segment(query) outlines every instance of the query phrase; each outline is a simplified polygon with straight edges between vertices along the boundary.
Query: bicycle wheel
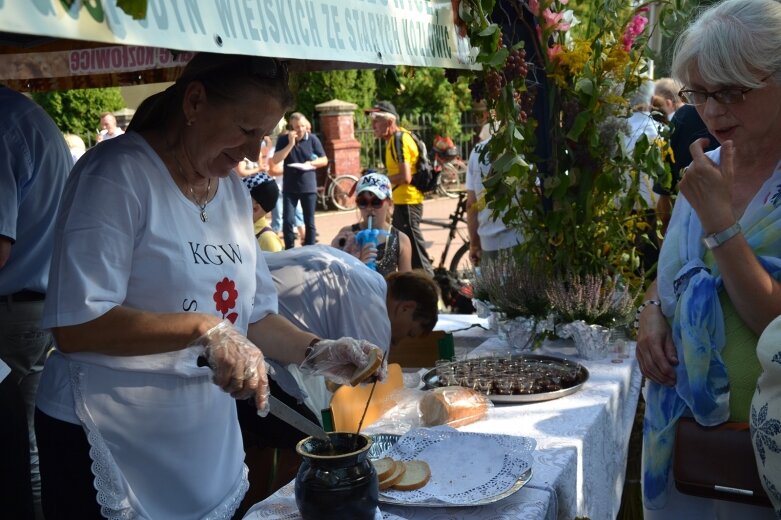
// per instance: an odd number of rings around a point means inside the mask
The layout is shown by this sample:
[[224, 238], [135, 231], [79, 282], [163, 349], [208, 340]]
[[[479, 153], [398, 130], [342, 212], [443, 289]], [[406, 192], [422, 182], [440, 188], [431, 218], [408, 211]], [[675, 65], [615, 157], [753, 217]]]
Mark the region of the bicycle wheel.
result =
[[458, 192], [464, 189], [465, 178], [467, 167], [466, 163], [460, 159], [456, 158], [449, 162], [443, 164], [440, 179], [439, 187], [442, 194], [451, 198], [457, 198]]
[[356, 206], [355, 187], [358, 181], [357, 177], [350, 175], [341, 175], [332, 180], [329, 190], [329, 198], [334, 207], [339, 210], [344, 211], [355, 209]]
[[452, 275], [456, 277], [456, 279], [461, 280], [468, 278], [468, 274], [473, 268], [469, 254], [469, 243], [467, 242], [458, 249], [451, 260], [449, 270]]

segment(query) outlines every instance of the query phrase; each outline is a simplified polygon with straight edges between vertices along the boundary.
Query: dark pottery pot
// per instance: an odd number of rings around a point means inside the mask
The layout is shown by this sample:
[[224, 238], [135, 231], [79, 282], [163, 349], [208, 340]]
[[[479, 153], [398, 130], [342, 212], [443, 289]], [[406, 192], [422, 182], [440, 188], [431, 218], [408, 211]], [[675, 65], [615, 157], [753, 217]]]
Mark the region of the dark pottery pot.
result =
[[368, 452], [373, 442], [368, 436], [351, 433], [336, 432], [328, 434], [331, 441], [330, 445], [323, 440], [313, 437], [305, 438], [297, 444], [296, 451], [304, 458], [295, 480], [295, 500], [303, 520], [374, 520], [378, 501], [378, 481], [376, 472], [368, 457]]

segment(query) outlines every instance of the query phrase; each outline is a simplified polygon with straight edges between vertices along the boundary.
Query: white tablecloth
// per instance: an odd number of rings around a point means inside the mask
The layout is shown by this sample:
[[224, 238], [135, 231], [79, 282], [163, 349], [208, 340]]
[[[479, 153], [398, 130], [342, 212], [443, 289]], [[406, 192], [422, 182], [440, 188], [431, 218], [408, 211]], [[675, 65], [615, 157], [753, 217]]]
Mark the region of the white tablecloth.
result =
[[496, 333], [489, 330], [489, 320], [477, 317], [475, 314], [466, 315], [450, 314], [440, 314], [433, 330], [437, 330], [454, 333], [455, 353], [458, 358], [462, 357], [469, 351], [480, 345]]
[[[624, 481], [628, 442], [640, 391], [641, 377], [634, 355], [634, 345], [630, 345], [628, 358], [616, 364], [611, 356], [603, 361], [580, 361], [590, 371], [590, 377], [581, 390], [569, 396], [551, 401], [518, 405], [495, 405], [486, 419], [459, 429], [466, 431], [526, 436], [536, 439], [537, 447], [534, 453], [533, 478], [522, 489], [509, 497], [493, 504], [471, 508], [418, 508], [381, 505], [383, 518], [390, 520], [399, 518], [411, 520], [481, 519], [509, 520], [530, 519], [571, 519], [577, 516], [584, 516], [595, 520], [615, 518], [619, 510]], [[251, 509], [245, 519], [298, 519], [291, 483]], [[574, 348], [564, 341], [544, 345], [538, 353], [576, 358]], [[491, 338], [470, 352], [469, 358], [507, 349], [506, 344], [497, 338]]]

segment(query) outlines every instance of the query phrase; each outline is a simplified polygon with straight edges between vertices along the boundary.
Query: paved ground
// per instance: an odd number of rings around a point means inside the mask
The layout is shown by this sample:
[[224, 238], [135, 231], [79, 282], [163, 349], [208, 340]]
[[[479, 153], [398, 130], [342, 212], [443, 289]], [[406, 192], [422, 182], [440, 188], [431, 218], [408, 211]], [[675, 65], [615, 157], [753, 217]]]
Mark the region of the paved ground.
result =
[[[357, 210], [342, 212], [333, 211], [323, 212], [318, 212], [316, 216], [316, 227], [319, 234], [318, 242], [329, 244], [340, 229], [357, 221], [359, 217]], [[423, 218], [447, 224], [451, 213], [455, 211], [458, 199], [441, 197], [424, 201], [424, 209]], [[421, 229], [426, 240], [428, 254], [435, 259], [434, 266], [438, 266], [443, 252], [449, 231], [443, 228], [428, 224], [422, 224]], [[447, 255], [445, 266], [448, 266], [453, 255], [461, 246], [463, 242], [457, 234], [452, 242]], [[461, 224], [459, 228], [466, 239], [467, 236], [466, 225]]]

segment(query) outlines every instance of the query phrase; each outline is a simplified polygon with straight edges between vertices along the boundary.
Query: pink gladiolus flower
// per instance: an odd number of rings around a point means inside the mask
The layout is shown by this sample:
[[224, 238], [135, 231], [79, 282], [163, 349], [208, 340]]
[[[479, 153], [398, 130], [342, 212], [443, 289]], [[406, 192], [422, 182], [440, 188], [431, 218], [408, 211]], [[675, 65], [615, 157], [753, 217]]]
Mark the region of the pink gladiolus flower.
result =
[[643, 31], [648, 23], [648, 19], [641, 15], [635, 15], [626, 28], [623, 38], [623, 49], [628, 52], [630, 50], [636, 39]]
[[544, 24], [543, 25], [548, 28], [555, 28], [559, 23], [563, 17], [563, 13], [559, 12], [560, 13], [553, 13], [550, 9], [546, 9], [543, 13]]
[[535, 15], [539, 15], [540, 11], [539, 0], [529, 0], [528, 4], [529, 6], [530, 11]]
[[557, 44], [552, 47], [547, 49], [547, 52], [549, 61], [554, 61], [559, 54], [563, 51], [561, 44]]
[[644, 16], [640, 15], [636, 15], [631, 21], [630, 26], [633, 30], [635, 36], [641, 34], [648, 23], [648, 19]]
[[563, 21], [564, 13], [562, 12], [554, 12], [546, 8], [542, 15], [543, 20], [541, 24], [544, 28], [556, 31], [567, 31], [571, 26], [571, 24]]

